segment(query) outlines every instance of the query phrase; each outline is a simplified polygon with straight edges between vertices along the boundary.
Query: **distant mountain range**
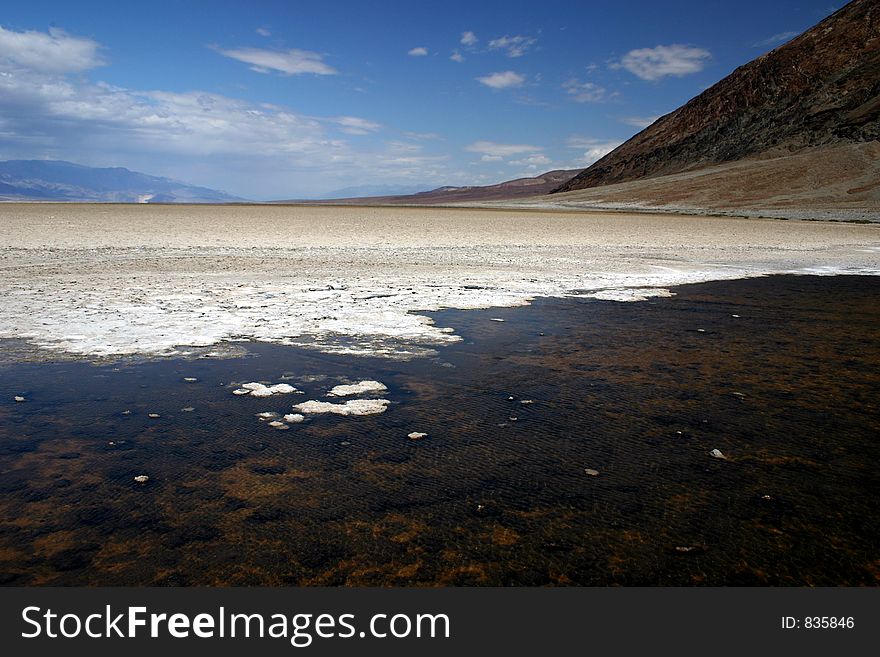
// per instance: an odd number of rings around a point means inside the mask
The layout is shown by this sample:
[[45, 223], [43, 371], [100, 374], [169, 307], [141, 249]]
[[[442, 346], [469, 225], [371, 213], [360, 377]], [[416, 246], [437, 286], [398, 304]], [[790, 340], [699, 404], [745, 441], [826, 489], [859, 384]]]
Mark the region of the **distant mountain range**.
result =
[[408, 195], [422, 192], [432, 189], [430, 184], [412, 185], [375, 184], [371, 185], [362, 185], [346, 187], [321, 194], [320, 198], [329, 200], [335, 199], [382, 196], [403, 195]]
[[[775, 159], [777, 180], [762, 182], [767, 198], [787, 191], [790, 175], [783, 175], [780, 159], [798, 153], [797, 166], [802, 167], [810, 161], [805, 156], [808, 149], [817, 149], [813, 164], [820, 168], [809, 173], [821, 180], [825, 153], [834, 152], [852, 159], [848, 152], [863, 153], [868, 143], [880, 140], [880, 3], [876, 0], [855, 0], [791, 41], [743, 66], [679, 108], [659, 120], [553, 191], [564, 192], [655, 178], [748, 159], [756, 162]], [[800, 169], [801, 178], [809, 172]]]
[[220, 203], [241, 202], [246, 200], [220, 191], [191, 185], [168, 178], [152, 176], [122, 168], [94, 168], [63, 161], [45, 160], [10, 160], [0, 162], [0, 200], [16, 200], [146, 203]]
[[[316, 203], [353, 203], [369, 205], [428, 205], [514, 199], [538, 195], [546, 194], [579, 173], [581, 169], [572, 170], [555, 170], [533, 177], [522, 178], [486, 186], [446, 186], [427, 191], [404, 195], [357, 196], [327, 200], [308, 201]], [[281, 203], [290, 201], [277, 201]]]

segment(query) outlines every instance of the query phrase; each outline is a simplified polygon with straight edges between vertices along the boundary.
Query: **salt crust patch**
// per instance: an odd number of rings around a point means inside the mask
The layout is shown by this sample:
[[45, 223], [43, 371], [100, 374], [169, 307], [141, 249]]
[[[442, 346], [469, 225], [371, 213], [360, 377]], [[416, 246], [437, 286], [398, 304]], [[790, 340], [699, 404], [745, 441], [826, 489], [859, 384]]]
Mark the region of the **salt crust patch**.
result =
[[294, 405], [293, 409], [305, 414], [314, 414], [329, 413], [346, 416], [359, 416], [383, 413], [391, 402], [385, 399], [358, 399], [356, 400], [349, 400], [341, 404], [312, 400]]
[[585, 294], [583, 296], [600, 300], [627, 302], [636, 301], [643, 301], [651, 298], [660, 297], [667, 298], [675, 295], [669, 289], [661, 288], [622, 288], [596, 291]]
[[[582, 296], [592, 290], [607, 296], [616, 288], [648, 288], [761, 275], [744, 269], [716, 267], [635, 274], [590, 272], [574, 275], [565, 273], [570, 266], [538, 279], [525, 272], [498, 272], [497, 278], [485, 277], [481, 288], [402, 276], [393, 280], [370, 280], [348, 289], [303, 290], [293, 281], [255, 281], [245, 285], [215, 280], [205, 274], [189, 277], [135, 276], [134, 280], [71, 284], [51, 279], [40, 280], [38, 295], [33, 282], [9, 285], [0, 280], [0, 292], [4, 299], [4, 312], [0, 314], [0, 338], [19, 338], [48, 351], [98, 358], [113, 358], [129, 356], [185, 357], [188, 349], [240, 341], [254, 340], [308, 348], [331, 354], [377, 356], [403, 360], [437, 354], [435, 348], [462, 340], [451, 327], [435, 327], [433, 319], [415, 313], [446, 308], [479, 309], [528, 305], [535, 297], [551, 297]], [[371, 291], [371, 295], [358, 294], [365, 287]], [[224, 357], [220, 349], [210, 355]]]
[[365, 380], [355, 384], [344, 384], [333, 387], [326, 395], [330, 396], [340, 397], [367, 393], [384, 393], [388, 388], [380, 382], [371, 380]]
[[237, 389], [231, 391], [235, 395], [248, 395], [259, 398], [269, 397], [276, 394], [288, 394], [296, 392], [301, 392], [291, 385], [283, 383], [268, 386], [257, 382], [252, 382], [243, 384]]
[[[586, 228], [581, 243], [559, 245], [537, 234], [521, 244], [495, 244], [487, 237], [466, 245], [361, 247], [250, 248], [221, 245], [175, 246], [173, 233], [165, 246], [74, 247], [85, 239], [56, 225], [29, 239], [35, 245], [20, 249], [18, 233], [1, 234], [4, 276], [0, 278], [0, 338], [18, 338], [52, 353], [93, 358], [229, 356], [237, 354], [234, 342], [254, 340], [305, 347], [328, 353], [363, 355], [405, 359], [433, 354], [435, 348], [461, 340], [452, 327], [437, 327], [431, 318], [417, 313], [447, 308], [470, 309], [527, 305], [535, 297], [589, 296], [613, 301], [637, 301], [666, 294], [675, 285], [788, 273], [833, 274], [880, 274], [875, 240], [859, 235], [842, 243], [820, 244], [816, 235], [868, 230], [844, 226], [786, 226], [785, 240], [772, 235], [763, 243], [751, 231], [783, 228], [760, 222], [717, 223], [714, 219], [693, 219], [692, 226], [667, 230], [660, 223], [655, 233], [628, 233], [615, 242], [603, 242], [599, 231], [594, 245]], [[633, 219], [615, 217], [602, 231]], [[799, 230], [811, 236], [808, 242], [801, 240]], [[710, 238], [703, 226], [713, 225]]]

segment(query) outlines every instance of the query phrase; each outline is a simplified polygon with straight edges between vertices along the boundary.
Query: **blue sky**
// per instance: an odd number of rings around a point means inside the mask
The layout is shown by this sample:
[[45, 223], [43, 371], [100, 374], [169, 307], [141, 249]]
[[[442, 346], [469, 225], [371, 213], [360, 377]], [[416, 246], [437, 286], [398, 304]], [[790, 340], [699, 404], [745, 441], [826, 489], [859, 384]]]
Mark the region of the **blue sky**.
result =
[[548, 2], [231, 2], [48, 2], [12, 0], [0, 12], [0, 159], [64, 159], [93, 166], [120, 166], [216, 188], [253, 199], [314, 197], [350, 185], [444, 185], [487, 184], [553, 169], [586, 166], [658, 116], [672, 110], [740, 66], [814, 24], [839, 7], [828, 0]]

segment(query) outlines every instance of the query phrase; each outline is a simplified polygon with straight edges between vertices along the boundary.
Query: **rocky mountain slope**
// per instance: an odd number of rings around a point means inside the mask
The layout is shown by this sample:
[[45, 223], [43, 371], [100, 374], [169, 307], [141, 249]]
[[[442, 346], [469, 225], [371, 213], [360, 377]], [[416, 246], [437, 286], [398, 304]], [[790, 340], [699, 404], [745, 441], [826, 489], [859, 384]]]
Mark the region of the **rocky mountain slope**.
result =
[[880, 136], [880, 3], [876, 0], [854, 0], [797, 38], [743, 66], [678, 109], [660, 119], [573, 178], [552, 191], [563, 192], [657, 177], [750, 158], [775, 158], [810, 148], [877, 141]]
[[804, 219], [880, 222], [880, 142], [860, 142], [810, 148], [777, 157], [748, 158], [661, 176], [536, 197], [479, 204], [550, 209], [575, 209], [641, 211], [666, 213], [709, 214]]

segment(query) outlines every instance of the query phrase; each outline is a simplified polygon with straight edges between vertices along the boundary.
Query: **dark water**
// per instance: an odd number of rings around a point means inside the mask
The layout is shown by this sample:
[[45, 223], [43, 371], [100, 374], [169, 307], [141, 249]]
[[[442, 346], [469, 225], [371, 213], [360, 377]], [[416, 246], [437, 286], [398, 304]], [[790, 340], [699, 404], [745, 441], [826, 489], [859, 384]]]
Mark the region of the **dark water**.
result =
[[[9, 585], [612, 585], [877, 585], [880, 581], [880, 279], [868, 277], [774, 277], [681, 287], [674, 298], [627, 304], [582, 300], [544, 300], [526, 308], [437, 312], [438, 324], [455, 326], [466, 341], [441, 350], [438, 358], [407, 363], [327, 356], [286, 347], [252, 344], [250, 357], [228, 360], [169, 361], [109, 366], [70, 362], [0, 366], [0, 582]], [[287, 431], [275, 431], [253, 415], [264, 410], [288, 412], [291, 404], [320, 396], [342, 379], [378, 379], [389, 386], [390, 409], [383, 415], [364, 417], [315, 416]], [[285, 372], [308, 396], [233, 397], [230, 381], [279, 380]], [[420, 441], [406, 438], [412, 430], [429, 434]], [[711, 449], [720, 449], [729, 460], [711, 459]], [[141, 473], [151, 477], [143, 486], [132, 479]]]

